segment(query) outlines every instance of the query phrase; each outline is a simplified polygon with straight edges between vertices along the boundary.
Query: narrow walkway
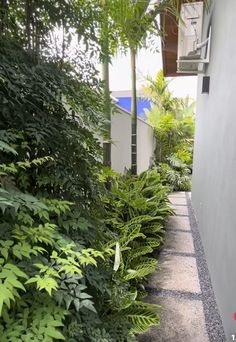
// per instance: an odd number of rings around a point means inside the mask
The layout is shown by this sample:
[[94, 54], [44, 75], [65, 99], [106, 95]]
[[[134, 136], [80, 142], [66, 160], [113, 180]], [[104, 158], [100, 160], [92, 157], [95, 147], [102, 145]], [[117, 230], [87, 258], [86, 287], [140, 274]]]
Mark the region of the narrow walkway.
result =
[[159, 269], [150, 277], [147, 289], [149, 293], [148, 302], [162, 305], [161, 316], [161, 322], [159, 327], [153, 328], [147, 333], [143, 335], [139, 338], [139, 342], [222, 342], [226, 341], [220, 316], [216, 305], [202, 245], [195, 218], [192, 210], [190, 193], [180, 192], [170, 195], [170, 200], [175, 210], [176, 215], [171, 217], [167, 225], [166, 242], [163, 249], [158, 257], [159, 265]]

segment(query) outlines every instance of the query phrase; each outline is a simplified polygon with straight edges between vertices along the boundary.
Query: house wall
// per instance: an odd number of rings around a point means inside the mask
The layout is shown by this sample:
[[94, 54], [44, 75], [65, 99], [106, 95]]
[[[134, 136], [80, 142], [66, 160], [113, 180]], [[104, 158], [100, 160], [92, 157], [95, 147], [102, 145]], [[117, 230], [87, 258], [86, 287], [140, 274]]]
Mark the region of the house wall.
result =
[[[131, 169], [131, 117], [130, 113], [123, 110], [118, 110], [112, 117], [111, 122], [111, 137], [112, 141], [111, 152], [111, 160], [112, 168], [116, 171], [120, 173], [124, 173], [125, 169]], [[153, 154], [155, 147], [154, 131], [153, 131], [152, 127], [142, 120], [138, 118], [137, 123], [137, 170], [138, 174], [148, 169], [151, 164]]]
[[212, 282], [228, 341], [232, 340], [232, 334], [236, 334], [236, 322], [233, 316], [236, 311], [236, 37], [236, 0], [214, 0], [210, 13], [205, 15], [204, 26], [205, 36], [210, 20], [212, 28], [211, 53], [210, 62], [206, 70], [206, 75], [210, 76], [210, 94], [201, 94], [202, 84], [202, 75], [198, 80], [198, 89], [194, 165], [192, 200], [196, 216], [198, 221]]
[[139, 174], [144, 171], [148, 169], [152, 163], [153, 157], [154, 152], [156, 144], [156, 140], [155, 140], [153, 128], [141, 119], [138, 119], [137, 124], [137, 173]]
[[124, 111], [118, 111], [112, 115], [111, 124], [111, 137], [112, 141], [111, 150], [111, 165], [114, 170], [122, 174], [125, 170], [125, 168], [130, 169], [131, 167], [131, 117], [129, 113]]

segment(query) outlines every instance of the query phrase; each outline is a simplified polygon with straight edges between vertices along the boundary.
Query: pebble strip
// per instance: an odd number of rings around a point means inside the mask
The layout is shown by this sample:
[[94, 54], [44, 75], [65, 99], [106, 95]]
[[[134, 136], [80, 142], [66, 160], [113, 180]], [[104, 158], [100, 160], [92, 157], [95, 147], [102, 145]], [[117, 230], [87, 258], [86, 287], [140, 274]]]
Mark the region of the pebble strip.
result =
[[162, 253], [162, 254], [167, 255], [174, 255], [178, 256], [191, 257], [195, 257], [197, 256], [193, 253], [191, 253], [177, 252], [165, 249]]
[[188, 193], [186, 193], [187, 202], [189, 214], [190, 223], [196, 255], [196, 259], [199, 277], [200, 284], [202, 295], [202, 299], [205, 318], [206, 323], [206, 327], [210, 342], [226, 342], [226, 339], [222, 322], [218, 309], [215, 298], [208, 269], [203, 247], [201, 240], [200, 234], [198, 230], [197, 223], [192, 206], [190, 197]]
[[146, 287], [145, 286], [146, 291], [150, 294], [161, 297], [168, 297], [185, 299], [192, 300], [202, 300], [202, 294], [200, 293], [195, 293], [189, 292], [183, 291], [185, 292], [173, 290], [160, 289], [158, 290], [154, 288]]
[[176, 207], [180, 206], [181, 207], [187, 207], [187, 204], [173, 204], [171, 203], [172, 208], [173, 206]]
[[185, 230], [172, 228], [168, 228], [168, 231], [179, 232], [190, 233], [191, 235], [191, 230]]

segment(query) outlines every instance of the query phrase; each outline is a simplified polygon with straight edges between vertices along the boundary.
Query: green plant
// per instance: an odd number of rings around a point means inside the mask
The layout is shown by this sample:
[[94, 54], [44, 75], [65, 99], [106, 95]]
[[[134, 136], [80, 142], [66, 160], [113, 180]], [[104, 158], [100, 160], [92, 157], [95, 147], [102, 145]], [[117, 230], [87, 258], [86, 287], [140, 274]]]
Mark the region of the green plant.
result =
[[192, 166], [193, 150], [194, 126], [194, 119], [193, 112], [196, 104], [188, 98], [183, 99], [174, 97], [168, 87], [169, 82], [164, 79], [163, 71], [160, 71], [154, 80], [148, 78], [148, 84], [144, 89], [146, 95], [153, 103], [151, 110], [145, 112], [149, 123], [154, 127], [156, 139], [155, 162], [162, 177], [164, 184], [170, 185], [175, 190], [190, 190], [191, 186], [191, 182], [190, 175]]
[[[87, 26], [80, 28], [83, 38], [92, 30], [90, 38], [95, 43], [97, 30], [91, 23], [91, 6], [86, 9], [83, 1], [76, 2], [75, 7], [69, 9], [63, 23], [63, 12], [69, 3], [63, 3], [63, 7], [53, 12], [54, 7], [49, 0], [39, 4], [38, 12], [34, 7], [25, 9], [24, 5], [34, 4], [34, 1], [20, 2], [13, 1], [4, 9], [10, 22], [1, 26], [0, 79], [0, 214], [0, 332], [2, 341], [53, 341], [57, 340], [76, 341], [132, 341], [136, 339], [136, 335], [159, 323], [158, 307], [141, 302], [145, 291], [141, 283], [155, 270], [157, 262], [153, 255], [154, 250], [162, 243], [164, 236], [164, 224], [170, 212], [166, 192], [156, 171], [149, 171], [138, 177], [121, 177], [110, 171], [101, 170], [102, 152], [99, 141], [103, 126], [103, 106], [100, 88], [93, 67], [82, 58], [75, 68], [73, 62], [64, 56], [52, 56], [47, 48], [47, 40], [56, 26], [62, 27], [69, 41], [69, 23], [77, 23], [77, 17], [71, 17], [77, 6], [81, 5], [87, 16], [81, 19], [83, 23], [88, 20]], [[109, 182], [110, 190], [105, 187]]]
[[[150, 0], [109, 0], [110, 14], [111, 19], [114, 23], [114, 28], [118, 33], [118, 39], [124, 49], [129, 48], [131, 60], [131, 74], [132, 94], [131, 117], [132, 124], [131, 125], [132, 138], [131, 169], [132, 174], [137, 174], [137, 100], [136, 77], [136, 60], [138, 49], [141, 47], [147, 47], [148, 39], [151, 36], [161, 36], [161, 32], [158, 28], [159, 26], [156, 21], [157, 15], [166, 12], [168, 12], [178, 16], [178, 12], [179, 8], [178, 3], [174, 0], [159, 1], [154, 4], [154, 6]], [[154, 39], [151, 44], [154, 45], [155, 39]]]
[[[51, 159], [45, 157], [40, 160], [12, 163], [10, 167], [5, 164], [0, 164], [1, 176], [1, 186], [0, 191], [1, 195], [0, 208], [3, 214], [0, 224], [2, 239], [0, 243], [0, 293], [0, 326], [3, 341], [20, 341], [20, 338], [25, 341], [32, 339], [36, 341], [51, 341], [55, 339], [65, 339], [62, 334], [57, 328], [61, 327], [71, 305], [78, 311], [84, 308], [95, 311], [90, 295], [84, 291], [86, 287], [81, 282], [83, 278], [83, 269], [89, 265], [97, 265], [96, 258], [103, 257], [102, 253], [91, 248], [86, 248], [66, 237], [61, 234], [59, 225], [55, 218], [64, 215], [71, 211], [72, 202], [60, 200], [40, 199], [16, 189], [15, 182], [20, 169], [35, 168]], [[6, 151], [15, 154], [9, 146], [5, 143]], [[65, 301], [64, 309], [58, 305]], [[14, 325], [14, 332], [10, 327], [10, 323]], [[47, 304], [40, 304], [46, 300]]]
[[[112, 288], [111, 307], [120, 313], [119, 315], [127, 316], [131, 324], [131, 332], [137, 334], [145, 331], [150, 327], [159, 323], [159, 318], [157, 315], [158, 307], [148, 305], [139, 301], [143, 293], [139, 288], [143, 281], [150, 274], [155, 271], [157, 264], [157, 260], [153, 257], [153, 253], [160, 245], [163, 241], [164, 237], [164, 226], [169, 214], [173, 211], [168, 207], [167, 189], [161, 183], [160, 176], [156, 170], [150, 170], [137, 177], [128, 175], [119, 179], [114, 180], [110, 193], [103, 199], [106, 205], [107, 215], [106, 224], [113, 237], [112, 241], [107, 242], [106, 249], [113, 250], [112, 255], [116, 258], [119, 253], [116, 270], [115, 283]], [[117, 253], [113, 249], [119, 247]]]
[[[58, 99], [54, 104], [61, 112], [57, 120], [49, 118], [52, 126], [50, 133], [45, 126], [41, 128], [40, 138], [35, 138], [36, 128], [29, 130], [29, 123], [37, 128], [37, 119], [43, 120], [43, 112], [38, 116], [29, 117], [35, 106], [24, 107], [27, 94], [22, 91], [22, 104], [25, 109], [24, 115], [28, 119], [21, 122], [17, 107], [13, 106], [18, 114], [14, 118], [21, 128], [18, 132], [9, 115], [9, 102], [4, 106], [7, 122], [13, 128], [0, 131], [2, 151], [0, 169], [1, 190], [0, 195], [0, 208], [3, 214], [0, 223], [1, 236], [0, 247], [0, 271], [1, 286], [0, 305], [2, 313], [0, 320], [0, 328], [5, 340], [19, 341], [18, 340], [52, 341], [63, 338], [68, 341], [106, 339], [112, 341], [125, 341], [134, 339], [136, 334], [146, 331], [150, 327], [159, 323], [158, 307], [142, 303], [143, 291], [141, 285], [144, 279], [156, 269], [157, 262], [152, 253], [162, 243], [164, 236], [164, 224], [170, 212], [166, 192], [156, 171], [149, 171], [138, 177], [129, 176], [122, 178], [110, 170], [99, 171], [100, 165], [95, 156], [99, 156], [100, 149], [91, 152], [90, 146], [98, 146], [89, 128], [81, 127], [78, 121], [71, 118]], [[65, 132], [64, 141], [60, 140], [60, 132], [55, 131], [59, 120]], [[111, 191], [106, 190], [104, 186], [109, 178], [111, 185]], [[80, 164], [83, 159], [87, 168], [81, 169]], [[27, 72], [27, 65], [19, 69]], [[14, 331], [9, 329], [14, 321]], [[67, 165], [69, 159], [74, 167]], [[59, 142], [55, 143], [53, 139], [57, 139], [57, 133]], [[41, 110], [51, 107], [44, 105]], [[54, 114], [54, 106], [50, 109]], [[7, 93], [8, 99], [12, 95]], [[45, 153], [51, 151], [50, 156]]]
[[164, 184], [170, 187], [175, 191], [188, 191], [191, 189], [191, 185], [190, 170], [187, 165], [174, 155], [168, 158], [168, 160], [169, 164], [165, 163], [160, 163], [158, 167], [157, 168], [162, 178], [163, 184]]

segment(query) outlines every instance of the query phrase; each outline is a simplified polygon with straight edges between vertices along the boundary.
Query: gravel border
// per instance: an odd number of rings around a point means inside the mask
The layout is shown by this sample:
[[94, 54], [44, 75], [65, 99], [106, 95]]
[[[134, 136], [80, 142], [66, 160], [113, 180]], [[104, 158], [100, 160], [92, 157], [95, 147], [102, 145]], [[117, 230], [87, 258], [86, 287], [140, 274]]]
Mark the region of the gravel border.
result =
[[176, 207], [187, 207], [188, 206], [186, 202], [186, 204], [175, 204], [171, 203], [171, 206]]
[[[202, 300], [202, 294], [200, 293], [194, 293], [183, 291], [172, 290], [162, 289], [158, 289], [147, 287], [145, 287], [145, 288], [149, 295], [150, 294], [160, 297], [170, 297], [179, 299], [196, 300]], [[192, 341], [187, 341], [190, 342]]]
[[209, 272], [199, 231], [197, 226], [197, 222], [194, 213], [191, 200], [189, 193], [186, 192], [187, 205], [188, 207], [190, 224], [193, 238], [194, 248], [195, 246], [196, 261], [197, 265], [200, 284], [202, 295], [202, 299], [207, 331], [210, 342], [226, 342], [226, 339], [222, 322], [218, 309], [215, 298], [214, 293], [212, 286]]
[[171, 231], [175, 232], [179, 232], [190, 233], [191, 235], [192, 231], [191, 230], [177, 229], [173, 228], [169, 227], [171, 228], [166, 228], [166, 231], [170, 232], [168, 231], [173, 232]]
[[195, 253], [190, 253], [178, 252], [171, 250], [169, 250], [165, 249], [164, 251], [163, 249], [162, 255], [173, 255], [177, 256], [190, 257], [196, 258], [196, 257]]

